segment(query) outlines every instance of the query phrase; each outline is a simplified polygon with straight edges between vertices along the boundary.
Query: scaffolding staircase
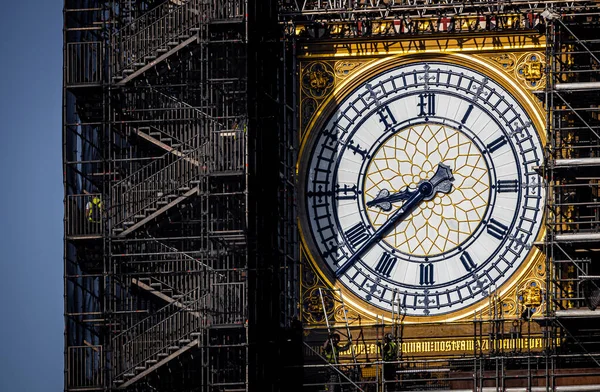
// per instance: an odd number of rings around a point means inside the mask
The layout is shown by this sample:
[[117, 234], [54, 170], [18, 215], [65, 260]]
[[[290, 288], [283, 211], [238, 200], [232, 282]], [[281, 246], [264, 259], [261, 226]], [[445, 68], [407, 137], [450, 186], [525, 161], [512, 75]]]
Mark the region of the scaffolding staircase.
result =
[[205, 334], [207, 318], [207, 294], [205, 289], [198, 288], [187, 293], [160, 309], [156, 313], [151, 315], [114, 337], [114, 345], [121, 348], [123, 355], [114, 363], [115, 375], [114, 383], [121, 388], [125, 388], [158, 369], [193, 348], [202, 346], [202, 340]]
[[176, 4], [172, 2], [166, 2], [139, 17], [120, 30], [112, 37], [114, 42], [118, 43], [118, 48], [113, 52], [112, 69], [113, 80], [116, 85], [125, 85], [139, 76], [165, 62], [184, 48], [195, 42], [200, 42], [200, 31], [206, 36], [206, 31], [209, 3], [205, 0], [183, 0]]
[[[65, 14], [80, 17], [69, 24], [80, 33], [80, 24], [90, 22], [90, 28], [105, 34], [102, 40], [79, 33], [69, 37], [65, 44], [66, 86], [77, 88], [75, 108], [79, 119], [68, 128], [76, 137], [68, 156], [83, 155], [94, 162], [68, 166], [75, 169], [77, 180], [68, 183], [78, 191], [66, 196], [66, 238], [74, 243], [73, 267], [78, 270], [93, 260], [93, 269], [87, 267], [85, 273], [105, 273], [107, 278], [96, 282], [97, 276], [83, 276], [84, 285], [75, 282], [76, 289], [95, 298], [81, 307], [94, 307], [93, 327], [101, 331], [90, 347], [96, 352], [109, 353], [95, 363], [104, 373], [86, 381], [87, 368], [80, 362], [89, 350], [80, 340], [69, 352], [78, 361], [70, 366], [68, 389], [89, 388], [135, 390], [149, 388], [191, 388], [195, 390], [247, 390], [247, 257], [247, 185], [246, 28], [242, 22], [248, 17], [244, 0], [174, 0], [139, 2], [108, 2], [98, 9], [71, 9]], [[102, 218], [91, 223], [84, 209], [95, 196], [103, 202]], [[239, 370], [235, 374], [224, 368], [233, 363]], [[224, 365], [212, 364], [214, 357]], [[76, 324], [83, 325], [77, 315]], [[189, 371], [182, 364], [193, 366]]]

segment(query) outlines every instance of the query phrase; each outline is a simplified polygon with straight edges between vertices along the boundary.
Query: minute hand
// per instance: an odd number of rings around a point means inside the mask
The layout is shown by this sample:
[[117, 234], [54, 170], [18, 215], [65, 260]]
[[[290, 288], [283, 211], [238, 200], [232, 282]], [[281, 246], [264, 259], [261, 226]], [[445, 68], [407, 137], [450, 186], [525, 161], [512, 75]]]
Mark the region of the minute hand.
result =
[[360, 257], [376, 243], [386, 236], [396, 225], [410, 215], [419, 205], [423, 200], [431, 200], [438, 192], [447, 193], [451, 192], [453, 179], [451, 168], [439, 162], [438, 169], [431, 179], [420, 182], [417, 189], [413, 191], [403, 205], [393, 213], [383, 225], [378, 228], [372, 236], [355, 251], [350, 258], [335, 271], [336, 277], [340, 277], [353, 265], [357, 262]]

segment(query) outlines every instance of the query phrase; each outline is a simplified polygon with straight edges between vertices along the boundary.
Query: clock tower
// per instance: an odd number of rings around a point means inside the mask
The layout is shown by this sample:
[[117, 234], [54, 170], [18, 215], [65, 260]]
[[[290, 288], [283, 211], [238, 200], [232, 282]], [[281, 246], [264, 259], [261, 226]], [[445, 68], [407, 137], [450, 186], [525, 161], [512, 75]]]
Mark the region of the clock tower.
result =
[[[572, 199], [585, 200], [576, 183], [589, 174], [578, 168], [581, 177], [566, 180], [557, 163], [578, 167], [576, 142], [587, 144], [564, 125], [584, 123], [592, 131], [597, 118], [588, 102], [575, 101], [569, 86], [583, 78], [596, 81], [595, 70], [594, 49], [587, 40], [592, 29], [577, 32], [568, 27], [581, 21], [576, 7], [568, 18], [560, 18], [561, 5], [522, 2], [510, 9], [474, 2], [468, 7], [451, 3], [357, 2], [352, 8], [336, 1], [306, 3], [283, 13], [288, 41], [294, 43], [297, 66], [298, 135], [297, 190], [301, 272], [299, 310], [303, 330], [306, 385], [327, 381], [329, 389], [343, 385], [376, 390], [442, 390], [539, 386], [558, 391], [562, 385], [600, 384], [597, 372], [585, 370], [586, 376], [577, 380], [558, 367], [555, 355], [565, 354], [579, 344], [572, 316], [581, 311], [596, 285], [588, 262], [579, 263], [576, 252], [589, 252], [571, 244], [564, 246], [584, 213]], [[519, 377], [534, 358], [543, 361], [546, 371]], [[587, 66], [579, 75], [572, 69], [576, 56]], [[487, 371], [494, 359], [500, 364], [495, 375]], [[593, 161], [584, 161], [588, 171]], [[569, 183], [569, 196], [563, 185]]]

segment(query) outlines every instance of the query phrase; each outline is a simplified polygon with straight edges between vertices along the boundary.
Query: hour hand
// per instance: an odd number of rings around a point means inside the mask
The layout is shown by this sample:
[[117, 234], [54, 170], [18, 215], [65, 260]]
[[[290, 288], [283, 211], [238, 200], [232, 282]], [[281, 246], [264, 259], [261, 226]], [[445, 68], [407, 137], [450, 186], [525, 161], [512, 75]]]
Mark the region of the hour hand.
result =
[[433, 188], [432, 192], [428, 195], [424, 195], [423, 200], [429, 200], [433, 199], [438, 192], [443, 193], [450, 193], [452, 189], [452, 183], [454, 180], [451, 169], [449, 166], [439, 162], [437, 171], [429, 181]]
[[381, 189], [376, 197], [372, 200], [366, 203], [368, 207], [372, 207], [376, 206], [386, 212], [392, 210], [392, 203], [399, 201], [408, 199], [415, 191], [409, 191], [408, 186], [406, 189], [392, 194], [386, 189]]

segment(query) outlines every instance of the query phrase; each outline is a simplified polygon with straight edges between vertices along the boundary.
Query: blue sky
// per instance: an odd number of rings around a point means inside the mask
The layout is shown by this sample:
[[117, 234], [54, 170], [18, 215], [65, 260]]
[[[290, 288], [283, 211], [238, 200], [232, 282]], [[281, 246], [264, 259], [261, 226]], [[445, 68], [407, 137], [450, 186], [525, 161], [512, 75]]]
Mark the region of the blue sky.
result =
[[30, 392], [62, 391], [63, 379], [62, 219], [61, 128], [62, 40], [62, 0], [19, 0], [3, 2], [0, 27], [1, 36], [0, 45], [0, 174], [1, 178], [0, 209], [2, 220], [0, 227], [0, 259], [2, 279], [0, 285], [0, 391]]

